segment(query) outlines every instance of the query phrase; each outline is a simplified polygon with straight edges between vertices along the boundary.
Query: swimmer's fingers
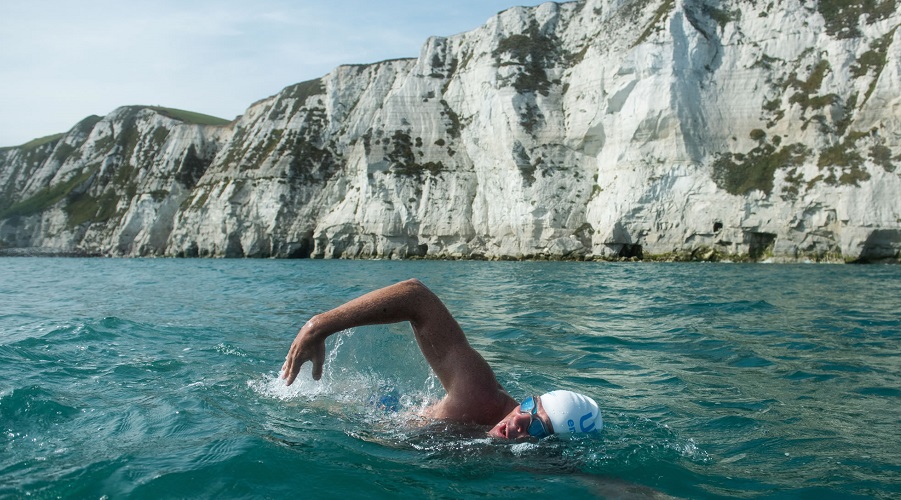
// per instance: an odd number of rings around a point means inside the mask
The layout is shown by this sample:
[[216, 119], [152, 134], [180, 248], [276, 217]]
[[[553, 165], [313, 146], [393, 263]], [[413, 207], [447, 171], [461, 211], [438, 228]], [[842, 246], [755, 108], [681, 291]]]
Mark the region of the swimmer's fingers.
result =
[[320, 380], [322, 376], [325, 356], [325, 346], [324, 342], [315, 346], [311, 361], [313, 362], [312, 373], [314, 380]]
[[312, 376], [315, 380], [319, 380], [322, 374], [325, 357], [325, 344], [324, 340], [316, 340], [302, 330], [292, 344], [282, 368], [282, 378], [286, 381], [286, 385], [290, 386], [294, 381], [298, 375], [304, 363], [310, 360], [313, 364]]
[[295, 381], [305, 360], [299, 360], [295, 362], [294, 360], [288, 360], [286, 363], [286, 368], [283, 369], [282, 377], [285, 381], [286, 385], [289, 386]]
[[281, 378], [285, 381], [286, 385], [290, 386], [293, 382], [296, 377], [296, 371], [292, 375], [293, 368], [293, 364], [290, 359], [286, 359], [281, 371]]
[[303, 350], [301, 346], [301, 337], [299, 334], [292, 344], [286, 357], [286, 359], [282, 367], [282, 378], [286, 381], [286, 385], [290, 386], [296, 378], [303, 364], [306, 360], [303, 357]]

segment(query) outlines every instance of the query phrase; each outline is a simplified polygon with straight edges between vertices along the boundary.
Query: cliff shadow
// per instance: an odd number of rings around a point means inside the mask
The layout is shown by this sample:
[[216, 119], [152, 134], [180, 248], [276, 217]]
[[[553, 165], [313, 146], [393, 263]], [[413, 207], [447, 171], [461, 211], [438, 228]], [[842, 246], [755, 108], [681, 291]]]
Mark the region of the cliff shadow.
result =
[[890, 261], [901, 262], [901, 229], [878, 229], [871, 232], [864, 243], [860, 255], [852, 262], [859, 263], [866, 263]]

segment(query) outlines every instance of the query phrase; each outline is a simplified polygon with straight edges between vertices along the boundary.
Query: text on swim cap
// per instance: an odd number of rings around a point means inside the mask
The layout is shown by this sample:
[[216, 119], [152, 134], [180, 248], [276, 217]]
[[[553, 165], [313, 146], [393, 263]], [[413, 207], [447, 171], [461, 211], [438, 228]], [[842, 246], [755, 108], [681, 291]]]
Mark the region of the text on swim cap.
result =
[[[593, 413], [589, 412], [580, 418], [579, 426], [581, 431], [585, 433], [593, 432], [595, 429], [595, 425]], [[575, 424], [574, 420], [570, 419], [567, 423], [570, 433], [575, 433], [576, 431]], [[589, 423], [586, 426], [586, 420]]]
[[[591, 432], [595, 430], [595, 425], [594, 418], [592, 413], [585, 414], [580, 420], [580, 427], [583, 432]], [[586, 421], [590, 422], [588, 426], [585, 425]]]

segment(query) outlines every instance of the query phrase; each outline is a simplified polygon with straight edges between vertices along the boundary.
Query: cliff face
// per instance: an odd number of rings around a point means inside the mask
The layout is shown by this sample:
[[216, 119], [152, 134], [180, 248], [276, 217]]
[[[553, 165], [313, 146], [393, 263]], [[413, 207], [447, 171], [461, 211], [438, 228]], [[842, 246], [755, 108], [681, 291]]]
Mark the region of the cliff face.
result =
[[426, 41], [418, 58], [339, 68], [320, 79], [295, 85], [256, 103], [230, 125], [208, 124], [162, 108], [124, 107], [103, 118], [90, 117], [62, 136], [0, 150], [0, 243], [1, 247], [123, 256], [386, 257], [584, 258], [677, 255], [823, 260], [899, 258], [901, 251], [901, 10], [895, 0], [758, 2], [749, 0], [588, 0], [506, 10], [472, 32]]

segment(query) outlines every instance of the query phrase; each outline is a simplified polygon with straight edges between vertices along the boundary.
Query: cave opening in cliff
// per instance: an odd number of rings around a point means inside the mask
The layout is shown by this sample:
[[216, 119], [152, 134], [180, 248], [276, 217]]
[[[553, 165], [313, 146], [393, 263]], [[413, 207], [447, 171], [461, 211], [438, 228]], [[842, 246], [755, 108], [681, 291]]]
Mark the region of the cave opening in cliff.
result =
[[617, 255], [619, 258], [626, 259], [634, 258], [641, 259], [643, 258], [643, 250], [642, 245], [636, 244], [623, 244], [619, 251]]
[[306, 259], [311, 257], [313, 246], [312, 232], [300, 239], [298, 243], [290, 246], [294, 247], [288, 252], [287, 257], [290, 259]]
[[746, 241], [748, 245], [748, 249], [749, 257], [754, 260], [758, 260], [767, 255], [772, 253], [776, 238], [776, 234], [761, 232], [750, 232], [746, 234]]

